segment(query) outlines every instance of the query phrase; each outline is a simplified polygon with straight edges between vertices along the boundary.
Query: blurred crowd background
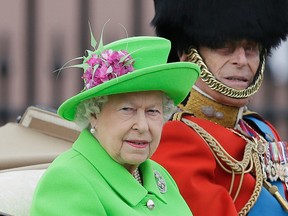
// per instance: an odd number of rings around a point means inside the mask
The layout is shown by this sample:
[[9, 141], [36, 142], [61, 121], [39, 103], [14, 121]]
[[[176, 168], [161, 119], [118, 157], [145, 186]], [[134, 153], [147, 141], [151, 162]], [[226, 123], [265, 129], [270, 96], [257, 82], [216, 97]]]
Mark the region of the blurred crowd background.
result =
[[[79, 78], [82, 71], [78, 69], [64, 69], [60, 74], [53, 72], [69, 60], [75, 57], [82, 56], [86, 49], [90, 49], [90, 35], [88, 23], [90, 21], [95, 38], [99, 41], [104, 23], [110, 20], [104, 29], [103, 40], [104, 44], [129, 36], [148, 35], [154, 35], [154, 30], [149, 23], [154, 16], [153, 0], [11, 0], [0, 0], [0, 127], [8, 122], [15, 121], [22, 115], [28, 106], [38, 106], [55, 111], [64, 100], [77, 93], [84, 87]], [[288, 141], [288, 43], [284, 42], [279, 49], [273, 51], [272, 56], [268, 58], [264, 81], [263, 85], [250, 104], [250, 108], [260, 113], [274, 124], [284, 139]]]

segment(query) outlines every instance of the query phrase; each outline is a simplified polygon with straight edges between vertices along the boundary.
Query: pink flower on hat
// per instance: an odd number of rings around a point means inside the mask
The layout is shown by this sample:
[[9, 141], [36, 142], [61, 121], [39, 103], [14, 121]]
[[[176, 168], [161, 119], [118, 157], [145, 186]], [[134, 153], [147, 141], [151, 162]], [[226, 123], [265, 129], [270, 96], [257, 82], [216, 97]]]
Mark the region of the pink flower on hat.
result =
[[[105, 49], [103, 45], [102, 36], [103, 32], [102, 30], [100, 41], [101, 42], [97, 43], [92, 32], [91, 27], [89, 22], [91, 41], [91, 45], [95, 50], [86, 50], [87, 55], [81, 57], [77, 57], [67, 62], [59, 69], [54, 72], [60, 71], [59, 72], [63, 69], [72, 67], [77, 68], [83, 68], [84, 72], [81, 78], [84, 80], [84, 87], [83, 91], [90, 89], [103, 83], [131, 72], [134, 71], [134, 62], [135, 60], [131, 57], [131, 53], [125, 50], [118, 50], [118, 51], [110, 49]], [[67, 66], [71, 62], [75, 60], [79, 60], [81, 59], [83, 63]]]
[[88, 65], [82, 77], [84, 81], [85, 85], [85, 90], [92, 88], [100, 84], [128, 73], [133, 71], [134, 69], [133, 65], [134, 61], [127, 51], [123, 50], [117, 51], [110, 50], [105, 50], [99, 54], [93, 53], [90, 58], [86, 59], [85, 63]]

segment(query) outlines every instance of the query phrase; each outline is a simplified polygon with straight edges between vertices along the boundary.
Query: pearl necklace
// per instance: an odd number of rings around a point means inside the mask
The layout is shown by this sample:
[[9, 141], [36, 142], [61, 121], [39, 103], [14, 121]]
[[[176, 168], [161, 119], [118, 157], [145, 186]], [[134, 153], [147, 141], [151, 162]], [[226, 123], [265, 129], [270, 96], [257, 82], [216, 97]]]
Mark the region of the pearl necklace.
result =
[[137, 167], [133, 172], [132, 174], [135, 179], [142, 185], [142, 182], [139, 170]]

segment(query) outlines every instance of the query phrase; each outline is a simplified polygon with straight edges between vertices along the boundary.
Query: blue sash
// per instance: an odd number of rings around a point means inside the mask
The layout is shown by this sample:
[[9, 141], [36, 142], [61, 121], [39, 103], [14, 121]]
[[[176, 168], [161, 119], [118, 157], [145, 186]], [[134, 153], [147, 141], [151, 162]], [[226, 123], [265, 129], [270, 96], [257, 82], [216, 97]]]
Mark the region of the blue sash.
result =
[[[274, 198], [266, 188], [262, 187], [262, 189], [260, 193], [260, 195], [255, 204], [249, 212], [248, 215], [251, 216], [287, 216], [288, 214], [288, 213], [284, 211], [284, 210], [276, 199], [277, 198]], [[272, 183], [278, 187], [279, 191], [284, 198], [284, 189], [282, 184], [280, 181]]]
[[[262, 187], [262, 188], [261, 192], [257, 201], [250, 211], [248, 215], [251, 216], [283, 216], [288, 215], [288, 213], [284, 211], [284, 210], [276, 199], [266, 188]], [[257, 126], [265, 135], [267, 134], [270, 136], [265, 136], [265, 139], [267, 139], [267, 141], [272, 141], [268, 138], [270, 137], [274, 137], [273, 133], [268, 125], [264, 122], [260, 120], [253, 116], [244, 116], [244, 119], [247, 119], [254, 122]], [[274, 182], [269, 182], [272, 184], [278, 187], [278, 190], [281, 195], [281, 196], [285, 198], [283, 183], [281, 181], [278, 181]]]
[[[265, 134], [265, 137], [264, 138], [268, 141], [273, 141], [268, 137], [271, 136], [269, 137], [274, 137], [274, 135], [269, 126], [264, 122], [260, 120], [255, 117], [251, 116], [244, 116], [243, 118], [244, 120], [247, 119], [255, 123], [260, 130]], [[268, 136], [266, 135], [270, 135]]]

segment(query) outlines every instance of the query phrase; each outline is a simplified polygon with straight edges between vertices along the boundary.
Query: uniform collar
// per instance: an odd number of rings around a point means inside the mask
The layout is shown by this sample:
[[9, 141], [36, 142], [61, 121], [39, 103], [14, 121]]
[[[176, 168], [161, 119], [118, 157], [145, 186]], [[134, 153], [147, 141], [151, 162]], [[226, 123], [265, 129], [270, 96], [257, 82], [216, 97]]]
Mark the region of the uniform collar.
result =
[[167, 203], [157, 187], [157, 183], [154, 176], [154, 171], [152, 166], [152, 162], [149, 160], [146, 161], [139, 166], [139, 169], [143, 178], [143, 186], [139, 184], [129, 172], [124, 167], [113, 160], [110, 156], [103, 148], [94, 136], [87, 130], [83, 130], [78, 138], [73, 145], [73, 149], [77, 151], [85, 157], [95, 168], [103, 177], [110, 186], [114, 190], [124, 199], [132, 206], [136, 206], [148, 193], [153, 194], [161, 200], [161, 201]]
[[235, 107], [226, 105], [219, 103], [203, 92], [197, 87], [193, 87], [188, 97], [188, 99], [185, 103], [179, 105], [179, 108], [186, 112], [192, 113], [196, 117], [206, 119], [221, 125], [229, 128], [233, 128], [237, 125], [239, 120], [242, 116], [244, 107]]

